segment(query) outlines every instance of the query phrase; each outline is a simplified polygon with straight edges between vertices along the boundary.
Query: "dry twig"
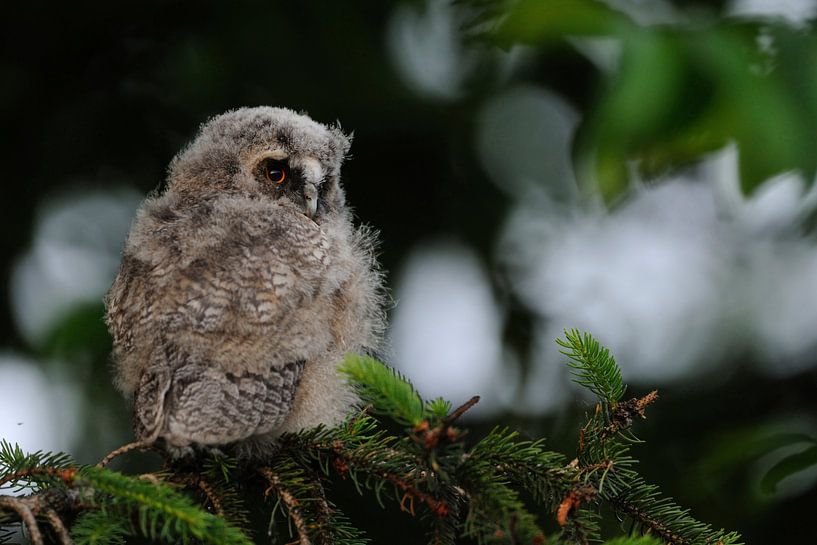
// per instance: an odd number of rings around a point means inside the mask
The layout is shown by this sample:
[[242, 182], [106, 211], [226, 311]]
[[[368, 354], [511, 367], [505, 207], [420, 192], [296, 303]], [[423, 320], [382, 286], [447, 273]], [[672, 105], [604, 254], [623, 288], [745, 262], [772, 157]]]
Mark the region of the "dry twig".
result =
[[43, 545], [43, 538], [30, 504], [30, 498], [17, 498], [6, 496], [0, 496], [0, 508], [5, 508], [14, 512], [18, 515], [24, 524], [29, 534], [29, 537], [33, 545]]

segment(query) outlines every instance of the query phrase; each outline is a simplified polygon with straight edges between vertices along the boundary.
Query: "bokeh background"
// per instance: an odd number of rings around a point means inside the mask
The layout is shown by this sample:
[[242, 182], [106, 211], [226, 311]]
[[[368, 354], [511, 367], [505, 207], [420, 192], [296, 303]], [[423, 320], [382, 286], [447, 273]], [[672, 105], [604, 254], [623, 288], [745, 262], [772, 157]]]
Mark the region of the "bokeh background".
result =
[[[478, 393], [483, 399], [468, 417], [475, 434], [502, 422], [569, 454], [575, 448], [578, 423], [592, 402], [571, 384], [554, 341], [566, 327], [586, 328], [614, 351], [634, 395], [658, 387], [662, 398], [638, 430], [647, 443], [637, 449], [645, 475], [709, 523], [741, 531], [749, 544], [813, 543], [817, 535], [812, 518], [817, 495], [817, 250], [815, 245], [817, 141], [817, 3], [810, 0], [591, 0], [272, 2], [231, 2], [18, 2], [3, 5], [0, 101], [3, 177], [0, 222], [0, 436], [29, 450], [62, 449], [89, 463], [130, 438], [129, 408], [112, 387], [101, 299], [115, 274], [121, 246], [135, 209], [147, 193], [160, 186], [169, 160], [208, 117], [241, 105], [283, 105], [354, 132], [353, 150], [342, 177], [358, 219], [381, 230], [381, 258], [392, 292], [390, 362], [410, 377], [425, 397], [443, 395], [457, 404]], [[351, 499], [350, 515], [379, 543], [416, 543], [420, 536], [408, 515]]]

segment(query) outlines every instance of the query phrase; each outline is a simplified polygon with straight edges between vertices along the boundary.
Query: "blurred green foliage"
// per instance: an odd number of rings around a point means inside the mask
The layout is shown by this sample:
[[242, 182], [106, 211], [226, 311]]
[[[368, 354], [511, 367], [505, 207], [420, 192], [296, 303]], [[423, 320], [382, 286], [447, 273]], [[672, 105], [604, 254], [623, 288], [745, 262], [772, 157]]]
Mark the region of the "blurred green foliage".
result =
[[596, 0], [517, 1], [490, 35], [503, 46], [520, 43], [541, 48], [553, 47], [567, 39], [612, 39], [608, 46], [619, 48], [618, 69], [604, 78], [596, 101], [585, 122], [576, 150], [580, 181], [601, 192], [608, 202], [621, 197], [629, 187], [630, 175], [627, 162], [635, 161], [644, 177], [654, 178], [735, 141], [740, 149], [740, 172], [743, 189], [749, 193], [774, 174], [797, 169], [811, 182], [817, 168], [817, 123], [817, 39], [812, 33], [781, 24], [714, 17], [687, 17], [679, 14], [680, 24], [641, 26], [622, 13]]

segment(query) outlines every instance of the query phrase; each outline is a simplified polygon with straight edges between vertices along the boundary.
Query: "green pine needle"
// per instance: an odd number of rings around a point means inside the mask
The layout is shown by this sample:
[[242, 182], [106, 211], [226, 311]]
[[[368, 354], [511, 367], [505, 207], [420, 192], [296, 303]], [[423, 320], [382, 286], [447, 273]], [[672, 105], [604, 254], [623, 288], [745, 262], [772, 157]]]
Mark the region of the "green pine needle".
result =
[[71, 535], [75, 545], [125, 545], [126, 537], [133, 534], [133, 529], [129, 520], [120, 514], [114, 512], [94, 511], [86, 511], [75, 522], [71, 530]]
[[426, 402], [426, 412], [432, 417], [438, 420], [446, 418], [452, 409], [452, 403], [440, 397]]
[[382, 363], [371, 357], [354, 354], [349, 354], [340, 367], [340, 371], [347, 375], [352, 383], [357, 386], [364, 401], [371, 403], [376, 411], [381, 414], [387, 415], [402, 425], [411, 426], [417, 426], [426, 416], [423, 400], [410, 383], [397, 372], [387, 367]]
[[477, 464], [479, 471], [500, 472], [509, 480], [531, 493], [536, 500], [545, 504], [554, 509], [561, 498], [566, 477], [564, 467], [567, 462], [564, 456], [544, 449], [544, 441], [519, 441], [519, 433], [505, 428], [496, 427], [471, 449], [468, 455], [466, 463]]
[[[13, 474], [25, 472], [37, 468], [60, 469], [75, 466], [74, 462], [68, 454], [62, 453], [47, 453], [40, 451], [32, 453], [25, 453], [19, 445], [12, 444], [5, 440], [0, 440], [0, 478]], [[13, 479], [1, 486], [0, 490], [11, 489], [17, 492], [24, 490], [33, 490], [43, 489], [62, 482], [53, 473], [43, 472], [33, 472], [33, 473]]]
[[93, 467], [86, 467], [80, 470], [79, 481], [94, 492], [86, 501], [98, 507], [106, 513], [112, 510], [119, 512], [124, 511], [136, 517], [137, 525], [140, 534], [150, 539], [174, 543], [191, 543], [196, 540], [217, 545], [251, 545], [249, 539], [238, 530], [228, 525], [223, 519], [204, 511], [193, 503], [192, 500], [164, 484], [149, 482], [101, 468]]
[[620, 370], [609, 350], [601, 345], [590, 333], [581, 333], [578, 329], [565, 330], [565, 338], [556, 340], [557, 344], [563, 348], [560, 352], [570, 359], [568, 365], [571, 369], [575, 382], [589, 389], [603, 401], [609, 404], [614, 404], [623, 397], [626, 387], [623, 382]]

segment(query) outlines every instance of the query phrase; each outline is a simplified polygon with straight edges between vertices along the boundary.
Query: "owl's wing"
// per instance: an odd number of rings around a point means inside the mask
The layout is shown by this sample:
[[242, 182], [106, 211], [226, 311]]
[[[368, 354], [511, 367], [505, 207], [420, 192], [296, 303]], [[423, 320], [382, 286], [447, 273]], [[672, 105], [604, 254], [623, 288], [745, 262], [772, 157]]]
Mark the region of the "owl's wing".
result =
[[113, 340], [113, 358], [116, 364], [116, 385], [128, 396], [132, 394], [140, 382], [142, 373], [149, 362], [151, 350], [150, 332], [154, 329], [153, 320], [156, 314], [156, 297], [150, 279], [149, 268], [145, 263], [126, 254], [123, 259], [114, 282], [105, 299], [106, 309], [106, 321]]
[[275, 368], [262, 375], [247, 372], [237, 375], [204, 365], [189, 363], [171, 371], [167, 365], [152, 366], [146, 370], [136, 394], [134, 409], [134, 429], [137, 439], [153, 440], [162, 436], [171, 447], [184, 447], [192, 443], [203, 445], [223, 445], [258, 435], [271, 432], [281, 424], [291, 408], [304, 365], [303, 360]]
[[152, 365], [142, 373], [134, 401], [133, 414], [133, 424], [134, 434], [137, 440], [155, 441], [162, 431], [167, 394], [172, 384], [171, 369], [165, 365]]

